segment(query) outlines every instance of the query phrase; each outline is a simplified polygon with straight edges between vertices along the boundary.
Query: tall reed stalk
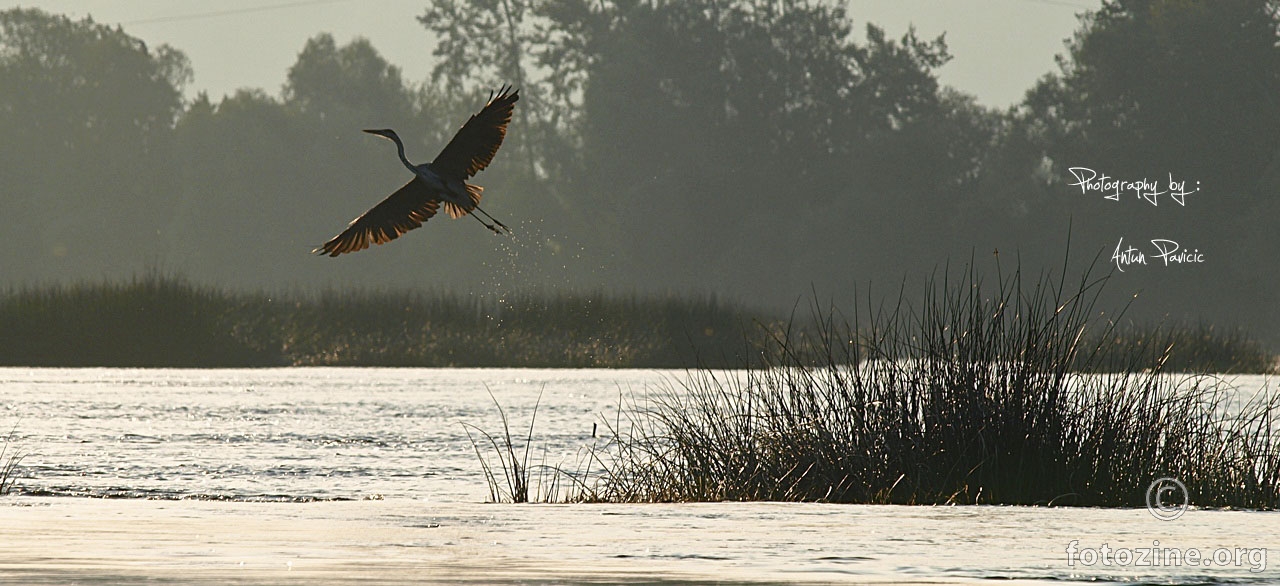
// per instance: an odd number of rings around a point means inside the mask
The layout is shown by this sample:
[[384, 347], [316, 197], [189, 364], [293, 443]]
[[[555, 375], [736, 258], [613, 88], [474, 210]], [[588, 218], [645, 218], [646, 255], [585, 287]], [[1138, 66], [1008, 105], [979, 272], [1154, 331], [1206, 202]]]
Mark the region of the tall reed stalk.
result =
[[17, 426], [3, 439], [3, 445], [0, 445], [0, 496], [10, 493], [18, 480], [21, 462], [26, 455], [13, 446]]
[[[500, 438], [474, 425], [463, 423], [464, 429], [480, 463], [484, 477], [489, 488], [491, 502], [529, 503], [530, 473], [529, 459], [533, 443], [533, 432], [536, 421], [537, 412], [542, 396], [541, 392], [531, 414], [528, 431], [524, 439], [523, 449], [519, 455], [515, 444], [512, 438], [509, 421], [506, 412], [491, 391], [485, 387], [498, 410], [503, 425]], [[482, 438], [491, 450], [496, 461], [492, 463], [485, 455], [478, 438]]]

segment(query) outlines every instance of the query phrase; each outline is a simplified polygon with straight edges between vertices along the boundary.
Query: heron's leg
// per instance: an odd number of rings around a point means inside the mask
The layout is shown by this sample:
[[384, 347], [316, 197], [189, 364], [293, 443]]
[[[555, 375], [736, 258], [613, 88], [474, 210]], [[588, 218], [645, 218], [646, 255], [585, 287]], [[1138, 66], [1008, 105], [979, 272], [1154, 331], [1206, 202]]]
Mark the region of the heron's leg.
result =
[[477, 206], [474, 209], [482, 214], [487, 218], [503, 229], [509, 234], [511, 233], [511, 229], [500, 221], [495, 218], [482, 209]]
[[479, 217], [474, 214], [468, 214], [468, 216], [472, 217], [481, 223], [485, 227], [496, 234], [503, 234], [500, 230], [493, 225], [486, 222]]

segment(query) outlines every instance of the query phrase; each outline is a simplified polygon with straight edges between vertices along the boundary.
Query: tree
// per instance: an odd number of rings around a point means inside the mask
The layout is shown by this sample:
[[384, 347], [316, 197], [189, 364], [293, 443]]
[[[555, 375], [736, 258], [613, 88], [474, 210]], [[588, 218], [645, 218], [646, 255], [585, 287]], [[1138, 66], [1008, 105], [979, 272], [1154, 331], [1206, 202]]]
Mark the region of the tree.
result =
[[339, 48], [331, 34], [323, 33], [309, 39], [288, 72], [283, 94], [287, 103], [305, 113], [323, 119], [331, 119], [334, 124], [348, 124], [353, 121], [375, 123], [370, 118], [380, 118], [387, 121], [384, 125], [408, 121], [415, 114], [414, 94], [406, 87], [399, 68], [388, 63], [365, 38], [358, 38]]
[[1246, 194], [1256, 191], [1259, 180], [1280, 152], [1280, 18], [1280, 4], [1272, 0], [1112, 0], [1083, 19], [1082, 26], [1069, 45], [1070, 58], [1060, 60], [1061, 74], [1046, 77], [1029, 97], [1026, 107], [1052, 128], [1049, 153], [1061, 177], [1069, 177], [1064, 167], [1090, 160], [1104, 162], [1116, 172], [1139, 177], [1173, 171], [1195, 178], [1219, 193]]
[[86, 19], [78, 21], [32, 9], [13, 9], [0, 12], [0, 134], [8, 141], [0, 168], [6, 193], [2, 223], [13, 245], [5, 247], [7, 279], [33, 278], [120, 269], [156, 259], [154, 245], [172, 207], [167, 192], [175, 186], [168, 174], [172, 125], [182, 109], [182, 88], [192, 75], [184, 54], [164, 45], [153, 49], [122, 31]]
[[866, 245], [900, 216], [904, 201], [935, 197], [932, 191], [959, 183], [958, 176], [972, 173], [977, 154], [958, 150], [983, 143], [956, 129], [952, 137], [937, 137], [938, 130], [966, 124], [943, 99], [933, 71], [949, 59], [943, 40], [922, 41], [910, 31], [900, 39], [889, 39], [880, 28], [868, 27], [866, 44], [853, 40], [851, 20], [842, 6], [820, 2], [759, 0], [667, 2], [557, 0], [543, 5], [538, 14], [553, 23], [539, 40], [540, 63], [559, 87], [557, 98], [576, 137], [580, 161], [570, 197], [571, 207], [591, 211], [600, 231], [593, 243], [615, 250], [639, 283], [678, 283], [682, 286], [742, 287], [759, 280], [759, 273], [787, 275], [798, 289], [812, 283], [822, 259]]
[[[322, 271], [335, 266], [312, 263], [307, 253], [351, 219], [404, 182], [406, 173], [390, 145], [359, 131], [365, 128], [396, 127], [409, 139], [410, 157], [422, 157], [427, 148], [419, 141], [442, 133], [442, 126], [420, 116], [420, 93], [404, 83], [397, 68], [389, 64], [366, 39], [358, 39], [339, 47], [329, 34], [309, 38], [289, 72], [282, 96], [272, 96], [261, 90], [242, 90], [213, 105], [206, 96], [197, 97], [177, 127], [181, 157], [180, 209], [174, 220], [183, 236], [175, 245], [177, 259], [206, 279], [263, 287], [283, 281], [305, 281], [323, 275], [342, 280], [373, 277], [393, 273], [396, 262], [405, 260], [403, 247], [380, 250], [356, 267], [346, 265], [327, 275]], [[402, 279], [399, 284], [419, 284], [413, 279]]]
[[[514, 84], [520, 91], [520, 104], [503, 147], [508, 160], [518, 161], [518, 165], [505, 165], [506, 172], [493, 173], [498, 176], [488, 180], [499, 185], [515, 187], [522, 193], [520, 211], [525, 214], [538, 213], [540, 208], [559, 203], [548, 179], [558, 172], [557, 156], [564, 153], [557, 143], [560, 112], [554, 110], [547, 99], [551, 86], [544, 80], [530, 75], [528, 59], [540, 38], [535, 3], [530, 0], [432, 0], [418, 21], [436, 36], [437, 44], [433, 52], [437, 60], [432, 72], [433, 87], [428, 90], [450, 106], [440, 112], [469, 116], [474, 107], [501, 84]], [[463, 98], [462, 102], [442, 98], [450, 95]], [[541, 201], [545, 195], [553, 195], [553, 201]]]
[[[1121, 237], [1142, 246], [1151, 238], [1166, 238], [1205, 252], [1205, 263], [1125, 273], [1113, 290], [1143, 291], [1148, 315], [1166, 313], [1176, 319], [1209, 319], [1266, 324], [1273, 332], [1280, 322], [1273, 303], [1263, 303], [1280, 284], [1273, 272], [1258, 271], [1280, 252], [1269, 232], [1278, 211], [1276, 169], [1280, 169], [1280, 2], [1274, 0], [1107, 0], [1099, 10], [1085, 14], [1055, 73], [1040, 79], [1013, 113], [986, 171], [986, 184], [1014, 181], [1028, 189], [1008, 191], [1009, 199], [1041, 191], [1050, 193], [1026, 220], [1032, 231], [1062, 231], [1070, 216], [1074, 221], [1074, 240], [1110, 253]], [[1181, 206], [1166, 194], [1153, 207], [1128, 190], [1119, 202], [1105, 200], [1098, 192], [1082, 195], [1070, 167], [1085, 167], [1121, 180], [1153, 179], [1166, 192], [1170, 175], [1194, 191]], [[1198, 302], [1206, 298], [1223, 302], [1207, 306]]]
[[523, 88], [526, 84], [526, 47], [531, 43], [531, 32], [526, 26], [526, 17], [531, 13], [532, 3], [528, 0], [433, 0], [418, 21], [437, 36], [437, 45], [433, 53], [438, 59], [432, 73], [433, 81], [444, 83], [444, 89], [452, 92], [471, 91], [478, 87], [488, 87], [498, 80], [505, 80]]

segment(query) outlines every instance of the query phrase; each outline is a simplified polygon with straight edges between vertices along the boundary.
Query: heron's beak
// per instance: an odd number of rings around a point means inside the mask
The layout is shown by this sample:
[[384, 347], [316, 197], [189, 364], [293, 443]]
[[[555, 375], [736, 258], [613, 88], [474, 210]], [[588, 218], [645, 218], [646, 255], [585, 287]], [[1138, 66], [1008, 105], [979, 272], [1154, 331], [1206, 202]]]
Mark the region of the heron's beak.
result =
[[397, 140], [394, 131], [387, 129], [365, 129], [364, 132], [379, 136], [385, 139], [394, 141]]

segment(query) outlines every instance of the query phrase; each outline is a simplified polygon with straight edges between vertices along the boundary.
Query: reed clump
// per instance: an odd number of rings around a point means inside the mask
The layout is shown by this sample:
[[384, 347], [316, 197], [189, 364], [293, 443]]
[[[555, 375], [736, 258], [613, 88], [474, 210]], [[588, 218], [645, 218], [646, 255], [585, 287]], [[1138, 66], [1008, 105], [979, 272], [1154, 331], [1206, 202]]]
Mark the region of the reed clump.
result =
[[1271, 387], [1251, 399], [1215, 376], [1166, 374], [1171, 346], [1164, 339], [1126, 345], [1119, 355], [1105, 341], [1116, 339], [1119, 315], [1101, 316], [1096, 304], [1105, 279], [1052, 277], [1025, 279], [1019, 270], [988, 285], [971, 270], [956, 278], [945, 274], [929, 283], [918, 307], [904, 303], [850, 316], [815, 309], [817, 328], [777, 332], [757, 355], [761, 365], [737, 373], [700, 368], [678, 387], [635, 406], [611, 425], [613, 441], [593, 456], [601, 472], [581, 499], [619, 502], [752, 500], [858, 503], [1143, 506], [1151, 481], [1171, 475], [1187, 485], [1195, 505], [1267, 508], [1280, 506], [1280, 394]]
[[534, 430], [543, 394], [541, 390], [530, 414], [529, 426], [523, 436], [512, 436], [511, 423], [505, 410], [490, 390], [486, 388], [499, 414], [501, 429], [492, 433], [471, 423], [462, 424], [476, 456], [489, 491], [488, 501], [492, 503], [557, 503], [569, 501], [582, 501], [589, 491], [592, 478], [590, 466], [596, 462], [590, 456], [595, 446], [585, 448], [578, 459], [576, 468], [568, 468], [563, 462], [547, 463], [548, 447], [543, 444], [540, 460], [530, 461], [534, 453]]
[[[531, 414], [528, 431], [520, 447], [512, 437], [509, 417], [490, 390], [490, 396], [498, 410], [502, 425], [501, 434], [492, 434], [476, 426], [464, 423], [464, 430], [475, 452], [488, 487], [490, 502], [528, 503], [530, 499], [530, 467], [529, 460], [533, 443], [533, 433], [538, 408], [541, 402], [541, 392]], [[490, 451], [492, 455], [492, 461], [484, 454]]]

